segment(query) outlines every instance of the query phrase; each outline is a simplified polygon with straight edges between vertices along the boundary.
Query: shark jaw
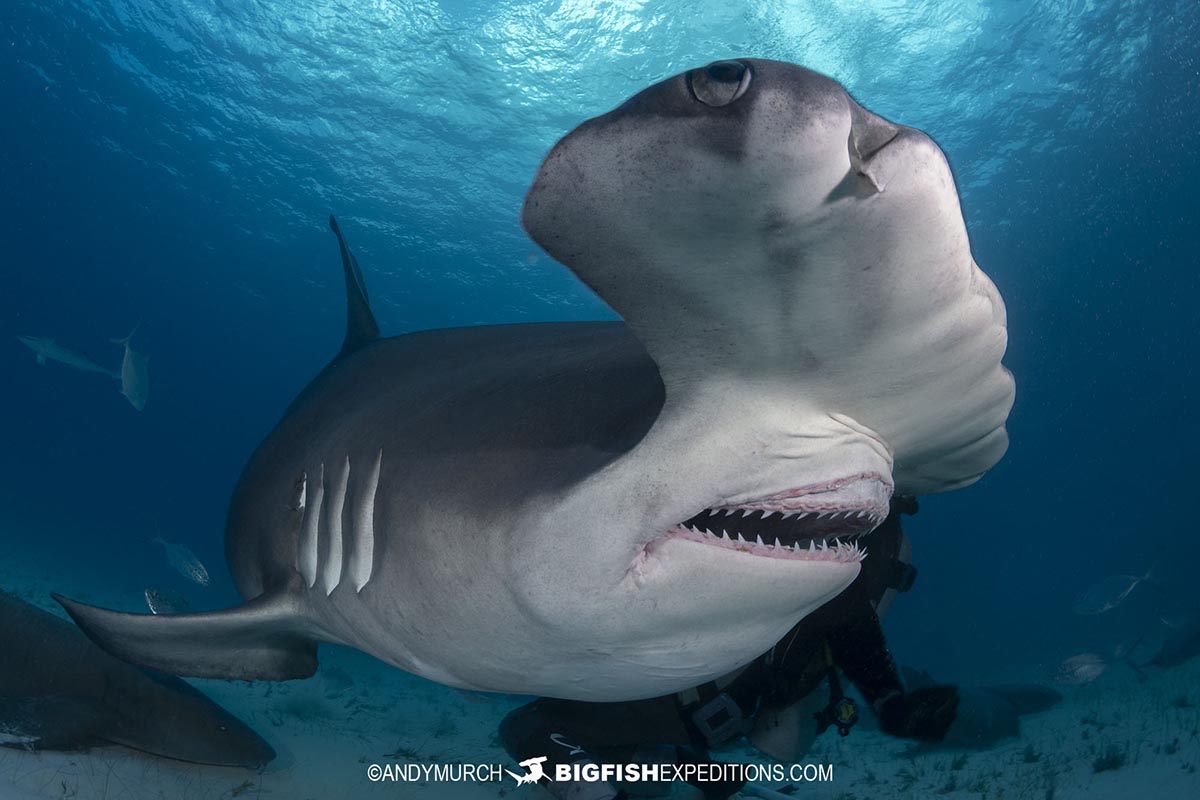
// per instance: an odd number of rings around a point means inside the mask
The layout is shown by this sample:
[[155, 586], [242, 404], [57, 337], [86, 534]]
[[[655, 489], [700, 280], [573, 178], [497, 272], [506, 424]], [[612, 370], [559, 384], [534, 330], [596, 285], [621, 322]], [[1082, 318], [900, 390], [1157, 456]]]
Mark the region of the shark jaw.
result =
[[893, 486], [891, 480], [879, 473], [869, 472], [788, 490], [755, 499], [721, 501], [713, 504], [644, 545], [634, 558], [628, 570], [636, 578], [644, 578], [649, 563], [669, 545], [713, 547], [758, 558], [856, 563], [867, 555], [857, 540], [873, 531], [887, 516]]
[[866, 555], [866, 550], [860, 547], [858, 542], [852, 541], [848, 544], [839, 540], [809, 539], [807, 547], [803, 547], [799, 541], [787, 546], [777, 537], [773, 543], [764, 541], [760, 534], [755, 541], [746, 541], [740, 533], [734, 538], [724, 531], [720, 536], [709, 531], [700, 532], [681, 526], [667, 533], [665, 538], [676, 538], [705, 545], [718, 547], [762, 557], [815, 561], [837, 561], [846, 563], [861, 561]]

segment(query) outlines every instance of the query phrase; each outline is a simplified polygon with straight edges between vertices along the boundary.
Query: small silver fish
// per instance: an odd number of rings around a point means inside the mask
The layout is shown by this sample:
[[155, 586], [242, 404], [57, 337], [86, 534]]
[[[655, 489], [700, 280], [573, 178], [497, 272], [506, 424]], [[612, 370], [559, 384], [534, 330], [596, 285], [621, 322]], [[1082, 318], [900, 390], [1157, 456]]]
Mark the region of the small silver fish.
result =
[[121, 382], [121, 392], [136, 410], [142, 411], [145, 407], [148, 398], [149, 388], [148, 363], [149, 357], [133, 348], [130, 343], [133, 336], [136, 332], [136, 328], [130, 334], [122, 339], [111, 339], [113, 343], [123, 346], [124, 353], [119, 375]]
[[1120, 605], [1140, 583], [1151, 579], [1152, 571], [1148, 571], [1144, 576], [1116, 575], [1106, 578], [1078, 597], [1073, 606], [1075, 613], [1083, 615], [1094, 615], [1106, 612]]
[[157, 535], [150, 542], [162, 545], [169, 564], [181, 574], [198, 584], [207, 587], [211, 581], [208, 572], [202, 563], [189, 548], [181, 544], [166, 541]]
[[153, 614], [159, 614], [168, 615], [186, 613], [190, 612], [190, 605], [185, 598], [172, 591], [150, 587], [144, 590], [144, 594], [147, 605]]
[[1084, 653], [1066, 659], [1059, 666], [1055, 680], [1060, 683], [1078, 685], [1086, 684], [1095, 680], [1107, 670], [1108, 665], [1104, 658], [1093, 653]]

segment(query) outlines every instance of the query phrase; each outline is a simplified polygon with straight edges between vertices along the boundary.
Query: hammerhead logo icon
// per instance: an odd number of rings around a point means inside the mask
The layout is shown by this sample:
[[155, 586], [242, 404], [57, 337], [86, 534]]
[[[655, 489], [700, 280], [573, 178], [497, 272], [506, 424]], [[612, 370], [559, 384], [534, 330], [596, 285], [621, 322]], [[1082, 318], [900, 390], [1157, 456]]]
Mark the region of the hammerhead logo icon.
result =
[[519, 765], [527, 770], [526, 775], [521, 775], [506, 769], [505, 772], [517, 781], [517, 785], [531, 784], [535, 783], [544, 778], [549, 780], [549, 776], [544, 772], [542, 764], [549, 758], [546, 756], [534, 757], [519, 762]]

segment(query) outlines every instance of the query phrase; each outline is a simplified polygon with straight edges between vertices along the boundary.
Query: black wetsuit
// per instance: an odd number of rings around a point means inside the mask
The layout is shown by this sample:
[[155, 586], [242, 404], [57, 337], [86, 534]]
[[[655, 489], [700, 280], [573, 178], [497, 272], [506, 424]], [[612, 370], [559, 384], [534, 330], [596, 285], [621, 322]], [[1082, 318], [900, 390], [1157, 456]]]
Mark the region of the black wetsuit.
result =
[[[882, 729], [894, 735], [932, 741], [940, 740], [952, 719], [957, 698], [952, 687], [937, 687], [906, 694], [889, 652], [875, 608], [887, 588], [908, 589], [916, 572], [899, 558], [901, 544], [900, 513], [916, 513], [915, 500], [897, 499], [887, 520], [865, 540], [868, 552], [859, 577], [842, 593], [800, 621], [777, 645], [753, 661], [727, 685], [705, 684], [689, 692], [637, 701], [601, 703], [542, 698], [511, 712], [500, 724], [500, 739], [517, 762], [533, 756], [547, 756], [546, 771], [553, 776], [556, 764], [582, 761], [631, 761], [648, 746], [672, 747], [675, 762], [709, 761], [706, 748], [730, 741], [748, 732], [755, 715], [765, 710], [787, 708], [817, 689], [823, 679], [831, 680], [831, 705], [815, 721], [821, 729], [832, 723], [846, 733], [853, 720], [838, 716], [840, 688], [834, 664], [858, 689], [880, 719]], [[708, 798], [723, 798], [740, 788], [740, 784], [698, 785]]]

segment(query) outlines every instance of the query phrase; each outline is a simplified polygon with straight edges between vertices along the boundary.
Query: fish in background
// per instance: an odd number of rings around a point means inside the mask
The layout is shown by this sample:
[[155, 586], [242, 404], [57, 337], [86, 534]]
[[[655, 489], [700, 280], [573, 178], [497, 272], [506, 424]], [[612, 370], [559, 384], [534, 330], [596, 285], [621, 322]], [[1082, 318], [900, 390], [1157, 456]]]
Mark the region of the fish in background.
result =
[[191, 608], [187, 600], [176, 592], [159, 588], [149, 587], [144, 590], [144, 596], [148, 607], [153, 614], [177, 614], [190, 612]]
[[1124, 575], [1113, 575], [1104, 579], [1079, 596], [1073, 606], [1074, 612], [1081, 615], [1095, 615], [1109, 611], [1122, 604], [1130, 595], [1136, 587], [1145, 582], [1149, 585], [1156, 585], [1152, 579], [1153, 568], [1143, 576]]
[[1104, 658], [1094, 653], [1083, 653], [1064, 660], [1060, 665], [1055, 679], [1058, 683], [1073, 685], [1082, 685], [1093, 682], [1108, 669], [1108, 663]]
[[29, 335], [19, 335], [15, 338], [35, 352], [38, 365], [45, 365], [47, 361], [54, 361], [84, 372], [93, 372], [120, 379], [121, 375], [117, 372], [102, 366], [85, 353], [79, 352], [59, 344], [53, 338], [42, 338]]
[[210, 582], [210, 576], [204, 565], [189, 548], [181, 544], [164, 540], [161, 536], [157, 536], [149, 541], [162, 546], [169, 564], [182, 575], [192, 581], [202, 586], [208, 586]]
[[[273, 748], [249, 727], [192, 686], [177, 678], [135, 667], [100, 650], [72, 624], [0, 590], [0, 734], [0, 747], [34, 750], [78, 750], [97, 744], [118, 744], [159, 756], [203, 764], [259, 768], [276, 758]], [[0, 785], [0, 795], [9, 798], [11, 794]]]
[[118, 376], [121, 382], [121, 392], [136, 410], [142, 411], [145, 407], [148, 398], [149, 388], [148, 363], [149, 357], [133, 348], [131, 344], [131, 340], [137, 329], [136, 327], [130, 334], [123, 338], [110, 340], [115, 344], [123, 346], [124, 352], [121, 367]]

